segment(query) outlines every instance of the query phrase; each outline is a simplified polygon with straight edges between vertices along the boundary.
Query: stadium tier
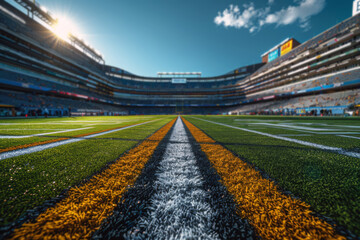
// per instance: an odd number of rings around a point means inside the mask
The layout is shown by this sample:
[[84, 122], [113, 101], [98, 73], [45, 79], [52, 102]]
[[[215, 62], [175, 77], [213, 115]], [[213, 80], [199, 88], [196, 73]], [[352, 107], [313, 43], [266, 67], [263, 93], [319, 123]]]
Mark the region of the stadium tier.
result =
[[[220, 114], [227, 113], [238, 114], [242, 113], [249, 114], [259, 113], [274, 114], [320, 114], [324, 107], [333, 114], [343, 114], [345, 110], [359, 103], [358, 97], [348, 98], [346, 94], [357, 95], [360, 84], [360, 27], [360, 15], [355, 15], [302, 44], [297, 43], [294, 48], [286, 51], [283, 55], [265, 62], [246, 66], [216, 77], [145, 77], [136, 75], [119, 68], [105, 65], [103, 61], [95, 59], [81, 49], [57, 37], [49, 30], [41, 24], [6, 2], [2, 0], [0, 11], [0, 97], [1, 115], [6, 116], [29, 115], [95, 115], [156, 114], [182, 113], [187, 114]], [[323, 102], [323, 98], [332, 100]]]

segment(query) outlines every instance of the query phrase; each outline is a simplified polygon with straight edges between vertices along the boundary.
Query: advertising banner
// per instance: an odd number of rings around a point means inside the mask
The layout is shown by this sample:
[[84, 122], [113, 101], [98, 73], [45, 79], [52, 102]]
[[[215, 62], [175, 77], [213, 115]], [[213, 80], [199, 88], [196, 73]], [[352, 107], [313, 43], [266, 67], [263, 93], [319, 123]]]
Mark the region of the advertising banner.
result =
[[281, 56], [282, 56], [291, 51], [293, 47], [293, 41], [292, 39], [282, 45], [281, 48]]
[[277, 48], [277, 49], [269, 53], [268, 58], [268, 62], [270, 62], [274, 60], [280, 56], [279, 52], [279, 48]]

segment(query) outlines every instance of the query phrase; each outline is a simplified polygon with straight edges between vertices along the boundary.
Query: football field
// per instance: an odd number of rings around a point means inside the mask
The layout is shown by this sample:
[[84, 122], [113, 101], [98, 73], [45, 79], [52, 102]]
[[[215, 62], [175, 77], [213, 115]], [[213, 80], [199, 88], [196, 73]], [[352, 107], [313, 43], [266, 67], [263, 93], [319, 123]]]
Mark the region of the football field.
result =
[[189, 237], [215, 239], [245, 238], [254, 239], [260, 236], [264, 239], [291, 238], [328, 239], [355, 239], [360, 233], [360, 118], [330, 118], [255, 116], [150, 116], [124, 116], [120, 117], [87, 117], [24, 119], [0, 119], [0, 238], [71, 238], [103, 238], [124, 237], [129, 239], [140, 238], [185, 238]]

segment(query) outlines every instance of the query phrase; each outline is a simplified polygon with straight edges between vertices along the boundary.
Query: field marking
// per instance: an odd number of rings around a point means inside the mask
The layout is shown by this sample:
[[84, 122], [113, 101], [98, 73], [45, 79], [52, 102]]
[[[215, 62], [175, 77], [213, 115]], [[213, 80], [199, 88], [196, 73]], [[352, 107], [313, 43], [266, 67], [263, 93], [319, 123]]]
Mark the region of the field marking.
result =
[[94, 124], [99, 123], [117, 123], [130, 122], [134, 120], [124, 120], [108, 121], [77, 121], [73, 120], [75, 121], [61, 121], [64, 123], [96, 123]]
[[23, 129], [19, 128], [11, 129], [8, 128], [4, 129], [0, 128], [0, 131], [17, 131], [15, 130], [22, 131], [41, 131], [41, 130], [45, 131], [49, 131], [58, 130], [56, 131], [65, 130], [69, 130], [67, 129]]
[[355, 139], [359, 139], [360, 141], [360, 137], [351, 136], [343, 135], [337, 135], [337, 136], [349, 138]]
[[317, 133], [315, 134], [324, 135], [332, 135], [347, 134], [360, 134], [360, 132], [320, 132], [322, 133]]
[[[347, 132], [317, 132], [305, 130], [295, 129], [285, 129], [280, 126], [278, 126], [274, 125], [273, 128], [285, 130], [294, 131], [302, 132], [307, 133], [323, 135], [330, 135], [347, 134], [360, 134], [360, 132], [359, 131]], [[249, 126], [249, 128], [253, 129], [257, 129], [258, 128], [254, 128]], [[334, 131], [337, 130], [341, 130], [339, 129], [333, 129]], [[342, 129], [345, 131], [348, 129]], [[255, 125], [259, 125], [261, 124], [257, 124]]]
[[[65, 123], [59, 122], [46, 122], [42, 123], [0, 123], [0, 127], [2, 125], [6, 126], [9, 125], [56, 125], [54, 124], [59, 125], [66, 125]], [[84, 125], [83, 123], [82, 125]]]
[[101, 126], [106, 125], [110, 125], [119, 124], [127, 122], [131, 122], [129, 121], [125, 121], [123, 122], [119, 122], [105, 123], [92, 123], [84, 125], [86, 126], [98, 126], [103, 125]]
[[360, 126], [348, 125], [329, 125], [332, 126], [336, 126], [340, 127], [351, 128], [360, 129]]
[[26, 135], [19, 135], [15, 136], [9, 135], [0, 135], [0, 139], [13, 139], [26, 138], [40, 136], [49, 135], [53, 134], [69, 132], [73, 131], [82, 130], [93, 128], [94, 127], [88, 127], [84, 128], [70, 129], [66, 130], [53, 132], [42, 133], [38, 134]]
[[78, 138], [69, 139], [52, 143], [37, 146], [21, 149], [16, 150], [2, 153], [0, 153], [0, 161], [6, 159], [23, 155], [37, 152], [56, 147], [67, 144], [78, 142], [87, 139], [92, 138], [103, 135], [123, 130], [142, 125], [156, 121], [158, 121], [161, 119], [157, 119], [150, 121], [133, 125], [117, 129], [111, 130], [104, 132], [94, 134]]
[[314, 135], [308, 134], [279, 134], [276, 136], [312, 136]]
[[196, 163], [196, 157], [193, 152], [182, 121], [178, 118], [170, 137], [170, 141], [167, 145], [164, 155], [159, 164], [159, 167], [155, 175], [157, 179], [155, 180], [154, 185], [155, 192], [151, 198], [148, 213], [138, 220], [136, 225], [130, 229], [129, 233], [136, 232], [140, 227], [145, 225], [150, 239], [154, 238], [165, 239], [219, 239], [219, 236], [210, 229], [207, 223], [212, 221], [216, 213], [206, 201], [209, 197], [207, 192], [203, 190], [203, 180], [199, 168]]
[[261, 132], [253, 130], [242, 128], [237, 127], [221, 123], [211, 121], [198, 118], [194, 117], [191, 117], [202, 121], [203, 121], [223, 126], [227, 127], [244, 131], [253, 133], [269, 137], [282, 140], [299, 144], [312, 147], [330, 151], [340, 154], [352, 157], [359, 158], [360, 158], [360, 153], [355, 152], [347, 151], [341, 148], [328, 146], [309, 142], [290, 138], [275, 135]]
[[276, 119], [272, 120], [268, 119], [269, 120], [265, 119], [235, 119], [232, 121], [244, 121], [244, 122], [248, 121], [252, 122], [256, 121], [261, 122], [291, 122], [294, 120], [274, 120]]
[[308, 127], [298, 126], [282, 124], [278, 124], [264, 123], [250, 123], [248, 124], [257, 125], [265, 125], [269, 126], [284, 127], [293, 129], [297, 129], [313, 131], [339, 131], [339, 129], [332, 129], [320, 128], [316, 128]]
[[[306, 133], [317, 134], [317, 132], [303, 130], [297, 129], [287, 129], [285, 130], [292, 131], [302, 132]], [[275, 126], [277, 125], [273, 126], [273, 128], [277, 129], [281, 129], [283, 130], [285, 129], [280, 126]], [[248, 126], [248, 127], [252, 129], [256, 129], [256, 127]], [[265, 129], [267, 128], [263, 128], [261, 129]]]
[[[287, 124], [292, 124], [309, 125], [323, 126], [332, 127], [349, 128], [353, 128], [359, 130], [360, 130], [360, 126], [350, 125], [337, 125], [321, 123], [304, 123], [299, 122], [295, 123], [284, 123]], [[345, 132], [345, 129], [344, 130]]]
[[[252, 224], [262, 239], [293, 239], [293, 236], [301, 236], [298, 238], [321, 239], [345, 239], [336, 233], [330, 224], [313, 215], [309, 205], [305, 203], [301, 200], [287, 194], [280, 190], [276, 183], [267, 177], [264, 177], [259, 170], [254, 168], [252, 164], [249, 164], [219, 144], [209, 144], [214, 140], [203, 132], [203, 131], [187, 121], [185, 122], [193, 136], [201, 146], [202, 151], [205, 153], [208, 159], [221, 178], [221, 182], [233, 197], [235, 202], [241, 203], [239, 210], [243, 218], [247, 218]], [[278, 230], [274, 231], [275, 227]]]

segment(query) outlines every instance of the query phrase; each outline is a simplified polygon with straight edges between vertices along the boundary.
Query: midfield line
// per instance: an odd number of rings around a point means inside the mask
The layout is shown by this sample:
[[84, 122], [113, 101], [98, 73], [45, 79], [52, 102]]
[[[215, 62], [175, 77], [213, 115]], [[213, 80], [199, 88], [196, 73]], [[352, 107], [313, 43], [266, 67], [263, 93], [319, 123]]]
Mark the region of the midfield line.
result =
[[261, 132], [244, 128], [237, 127], [217, 122], [206, 120], [200, 118], [192, 117], [192, 118], [211, 123], [231, 128], [240, 130], [257, 134], [273, 138], [295, 143], [320, 149], [335, 152], [344, 155], [357, 158], [360, 158], [360, 153], [348, 151], [341, 148], [334, 147], [318, 144], [300, 140], [284, 137], [266, 133]]

